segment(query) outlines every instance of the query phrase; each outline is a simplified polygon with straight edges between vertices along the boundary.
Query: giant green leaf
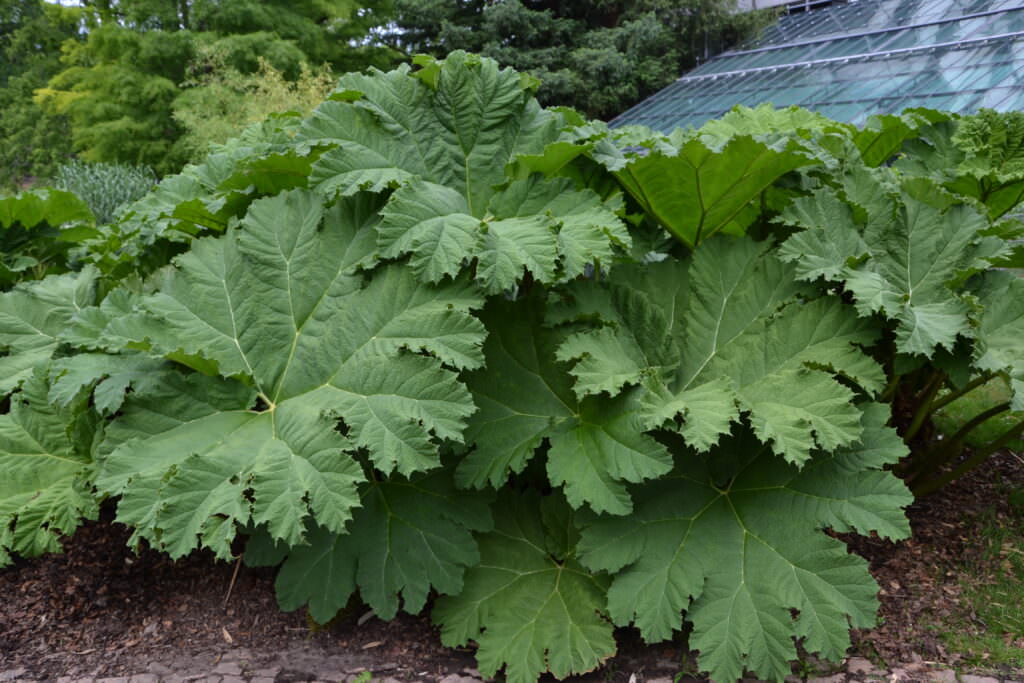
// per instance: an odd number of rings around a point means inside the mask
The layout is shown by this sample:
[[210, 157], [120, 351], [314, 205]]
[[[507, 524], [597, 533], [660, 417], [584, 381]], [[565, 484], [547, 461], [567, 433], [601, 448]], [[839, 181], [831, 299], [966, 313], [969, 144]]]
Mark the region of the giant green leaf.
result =
[[794, 639], [808, 651], [838, 660], [849, 647], [848, 627], [871, 627], [878, 603], [865, 560], [847, 552], [842, 543], [820, 532], [822, 527], [902, 538], [910, 533], [901, 509], [913, 500], [896, 476], [873, 468], [897, 461], [907, 451], [893, 430], [885, 426], [888, 410], [865, 409], [862, 441], [831, 455], [818, 454], [800, 470], [777, 458], [743, 431], [723, 442], [705, 457], [682, 451], [674, 474], [643, 486], [636, 499], [643, 501], [631, 517], [600, 520], [584, 530], [579, 552], [586, 567], [616, 575], [608, 593], [609, 612], [617, 624], [635, 623], [650, 643], [667, 638], [682, 625], [682, 611], [694, 627], [688, 643], [700, 652], [698, 663], [716, 680], [738, 680], [746, 669], [761, 677], [781, 681], [790, 674], [790, 661], [797, 657]]
[[70, 192], [53, 188], [20, 193], [13, 196], [0, 197], [0, 228], [9, 228], [17, 224], [26, 229], [43, 223], [56, 227], [66, 223], [81, 221], [90, 223], [96, 221], [86, 203]]
[[530, 683], [547, 671], [559, 678], [590, 671], [616, 652], [611, 623], [605, 617], [604, 598], [607, 580], [582, 568], [576, 556], [577, 533], [572, 510], [557, 497], [540, 498], [536, 495], [507, 493], [495, 505], [495, 530], [479, 538], [481, 562], [466, 572], [464, 587], [459, 595], [439, 599], [432, 616], [442, 626], [442, 641], [449, 646], [461, 646], [474, 639], [479, 645], [477, 656], [480, 672], [491, 678], [504, 666], [506, 679], [512, 683]]
[[477, 565], [480, 558], [472, 532], [488, 532], [492, 527], [487, 497], [458, 491], [452, 486], [450, 470], [437, 470], [406, 479], [399, 477], [386, 481], [367, 482], [360, 487], [361, 507], [355, 510], [345, 533], [333, 533], [319, 527], [308, 535], [308, 544], [291, 549], [278, 575], [276, 583], [279, 604], [287, 611], [308, 603], [311, 617], [324, 624], [347, 604], [352, 593], [358, 589], [361, 597], [382, 619], [391, 619], [396, 614], [401, 596], [403, 610], [417, 614], [423, 607], [432, 588], [442, 594], [457, 594], [462, 590], [464, 569]]
[[0, 514], [0, 566], [9, 563], [11, 552], [27, 557], [60, 550], [61, 538], [74, 532], [83, 518], [96, 518], [98, 506], [91, 490], [92, 461], [90, 457], [91, 443], [85, 438], [89, 432], [74, 429], [74, 422], [80, 418], [83, 406], [79, 404], [62, 409], [51, 406], [47, 401], [48, 388], [45, 369], [39, 369], [24, 384], [21, 391], [12, 395], [10, 411], [0, 417]]
[[460, 465], [457, 474], [461, 485], [501, 487], [512, 472], [520, 472], [546, 440], [550, 447], [547, 452], [547, 473], [552, 485], [564, 487], [565, 495], [574, 508], [586, 504], [597, 511], [626, 515], [633, 507], [625, 482], [638, 482], [668, 472], [671, 458], [665, 448], [643, 433], [635, 393], [614, 398], [589, 397], [579, 401], [572, 392], [570, 375], [555, 362], [555, 348], [563, 335], [543, 328], [541, 303], [531, 298], [515, 303], [492, 301], [481, 315], [490, 333], [485, 346], [486, 368], [467, 375], [466, 379], [480, 412], [471, 417], [466, 436], [475, 446]]
[[[407, 474], [439, 466], [438, 440], [461, 441], [466, 418], [474, 409], [468, 393], [451, 369], [479, 366], [483, 328], [469, 312], [481, 299], [465, 281], [425, 288], [399, 267], [387, 267], [368, 278], [357, 274], [373, 247], [359, 236], [373, 222], [373, 206], [355, 196], [328, 210], [312, 192], [293, 191], [255, 202], [239, 228], [219, 238], [198, 239], [158, 292], [141, 300], [142, 312], [120, 329], [155, 355], [203, 357], [224, 376], [242, 380], [234, 390], [198, 378], [167, 385], [164, 394], [131, 397], [113, 428], [97, 482], [103, 490], [122, 496], [118, 516], [176, 556], [186, 553], [201, 542], [223, 556], [229, 554], [236, 524], [265, 523], [272, 536], [293, 545], [303, 541], [305, 517], [313, 515], [324, 528], [340, 534], [358, 499], [355, 486], [363, 474], [353, 455], [363, 451], [380, 471]], [[342, 422], [345, 435], [332, 428]]]
[[616, 161], [610, 168], [626, 190], [639, 204], [645, 213], [686, 245], [694, 247], [721, 230], [746, 232], [747, 224], [729, 226], [741, 216], [741, 212], [770, 185], [787, 172], [817, 162], [803, 146], [791, 140], [782, 147], [759, 141], [749, 134], [732, 136], [724, 140], [711, 140], [695, 134], [679, 140], [665, 141], [643, 154], [629, 153], [624, 162]]
[[1024, 402], [1024, 393], [1020, 377], [1024, 371], [1024, 280], [1014, 274], [1005, 272], [989, 272], [977, 284], [976, 293], [982, 307], [979, 315], [980, 319], [976, 334], [974, 365], [982, 371], [1007, 373], [1012, 379], [1011, 385], [1014, 390], [1014, 410]]
[[537, 153], [558, 137], [562, 117], [540, 108], [527, 84], [512, 69], [500, 69], [496, 62], [457, 51], [431, 69], [435, 78], [417, 78], [406, 66], [388, 73], [348, 74], [339, 82], [339, 90], [359, 97], [332, 98], [319, 107], [300, 132], [299, 140], [335, 146], [314, 164], [309, 182], [325, 193], [349, 194], [365, 189], [375, 191], [415, 177], [450, 188], [465, 198], [470, 215], [480, 216], [498, 186], [505, 181], [504, 166], [520, 153]]
[[[855, 441], [860, 433], [860, 412], [852, 403], [853, 393], [832, 375], [841, 374], [872, 393], [884, 388], [883, 370], [860, 349], [874, 341], [878, 333], [870, 323], [851, 316], [836, 298], [801, 302], [792, 272], [755, 242], [714, 240], [702, 246], [687, 263], [668, 261], [645, 268], [663, 274], [640, 279], [628, 270], [612, 275], [604, 303], [596, 305], [593, 291], [581, 300], [581, 316], [590, 308], [604, 326], [575, 334], [560, 347], [559, 357], [577, 362], [572, 370], [577, 394], [590, 396], [603, 392], [616, 395], [623, 385], [643, 386], [641, 420], [648, 429], [666, 427], [678, 431], [694, 447], [707, 450], [746, 411], [757, 436], [792, 463], [804, 462], [816, 446], [830, 450]], [[671, 290], [660, 284], [667, 280], [686, 282], [689, 290]], [[614, 369], [605, 375], [599, 371], [603, 365]]]
[[59, 338], [77, 313], [94, 303], [97, 272], [92, 268], [87, 268], [78, 273], [51, 276], [41, 281], [22, 284], [11, 291], [0, 295], [0, 348], [8, 353], [0, 358], [0, 395], [7, 394], [32, 375], [34, 367], [43, 365], [50, 359], [60, 343]]
[[483, 216], [473, 216], [464, 197], [450, 188], [416, 180], [398, 190], [383, 211], [379, 232], [383, 255], [394, 257], [410, 253], [410, 264], [422, 279], [432, 283], [457, 274], [469, 263], [475, 261], [477, 278], [488, 291], [497, 292], [512, 288], [526, 271], [536, 280], [546, 284], [583, 275], [587, 264], [611, 263], [615, 246], [629, 247], [629, 235], [613, 212], [617, 204], [606, 205], [591, 190], [576, 191], [568, 179], [547, 180], [534, 176], [526, 180], [515, 181], [506, 189], [493, 196]]
[[538, 174], [509, 181], [504, 167], [520, 156], [540, 153], [559, 136], [562, 116], [541, 110], [521, 77], [491, 61], [456, 52], [442, 63], [432, 62], [417, 73], [402, 68], [387, 74], [347, 75], [340, 86], [347, 95], [325, 102], [304, 127], [300, 138], [308, 143], [332, 147], [315, 163], [309, 180], [327, 197], [399, 186], [383, 211], [378, 231], [381, 254], [392, 258], [408, 255], [414, 272], [424, 281], [434, 283], [472, 267], [479, 282], [491, 293], [512, 289], [526, 273], [544, 284], [581, 275], [589, 264], [610, 262], [616, 247], [628, 247], [631, 238], [616, 214], [620, 204], [614, 199], [607, 203], [591, 190], [577, 190], [568, 178], [548, 179]]
[[993, 238], [981, 235], [988, 225], [984, 217], [968, 205], [958, 204], [942, 209], [903, 193], [897, 212], [890, 214], [884, 203], [867, 214], [865, 226], [848, 214], [836, 213], [836, 223], [789, 237], [780, 250], [782, 258], [796, 264], [802, 277], [809, 279], [822, 275], [845, 283], [861, 315], [879, 313], [896, 322], [896, 346], [900, 352], [930, 356], [938, 346], [952, 349], [957, 337], [971, 335], [968, 314], [971, 306], [953, 286], [968, 268], [976, 268]]
[[909, 109], [900, 114], [877, 114], [870, 116], [863, 126], [853, 134], [853, 139], [865, 164], [872, 167], [880, 166], [893, 158], [900, 150], [906, 140], [918, 136], [922, 130], [934, 124], [949, 120], [951, 115], [946, 113], [927, 109]]
[[804, 228], [787, 239], [779, 249], [781, 259], [795, 263], [797, 277], [803, 280], [813, 281], [820, 277], [830, 280], [839, 279], [845, 267], [854, 264], [870, 252], [860, 231], [849, 229], [855, 224], [854, 209], [829, 188], [796, 199], [775, 219], [781, 223]]

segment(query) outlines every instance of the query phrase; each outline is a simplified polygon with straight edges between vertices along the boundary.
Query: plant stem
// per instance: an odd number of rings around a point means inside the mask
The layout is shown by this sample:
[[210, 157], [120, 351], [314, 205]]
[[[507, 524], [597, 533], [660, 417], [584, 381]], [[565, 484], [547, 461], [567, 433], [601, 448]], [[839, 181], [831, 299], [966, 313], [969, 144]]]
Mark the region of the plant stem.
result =
[[942, 372], [936, 372], [927, 384], [917, 401], [917, 408], [911, 422], [903, 436], [904, 441], [909, 442], [918, 432], [932, 412], [932, 405], [936, 395], [944, 383], [945, 377]]
[[922, 458], [917, 459], [911, 470], [906, 477], [907, 481], [912, 482], [927, 472], [935, 472], [953, 458], [963, 447], [964, 440], [969, 432], [992, 417], [1009, 410], [1010, 402], [1005, 402], [980, 413], [963, 425], [959, 430], [937, 447], [928, 451]]
[[890, 403], [895, 395], [902, 380], [903, 376], [899, 375], [895, 375], [890, 381], [879, 398], [880, 401]]
[[995, 375], [988, 373], [984, 373], [969, 382], [960, 389], [952, 391], [947, 394], [933, 403], [932, 411], [938, 410], [992, 379]]
[[932, 493], [958, 478], [983, 462], [992, 454], [1002, 448], [1011, 441], [1024, 433], [1024, 420], [1016, 424], [995, 440], [983, 448], [976, 450], [972, 456], [954, 469], [941, 476], [928, 481], [911, 489], [915, 497], [922, 497]]

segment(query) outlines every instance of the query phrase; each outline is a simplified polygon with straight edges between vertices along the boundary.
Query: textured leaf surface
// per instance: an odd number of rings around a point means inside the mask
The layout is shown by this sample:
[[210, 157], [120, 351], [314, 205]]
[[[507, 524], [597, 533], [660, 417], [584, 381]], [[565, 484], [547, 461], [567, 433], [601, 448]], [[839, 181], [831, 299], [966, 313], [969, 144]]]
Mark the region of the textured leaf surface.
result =
[[201, 543], [225, 558], [231, 555], [230, 545], [235, 533], [235, 523], [267, 523], [270, 534], [291, 544], [302, 542], [305, 518], [313, 513], [323, 526], [341, 531], [358, 501], [355, 485], [363, 479], [360, 466], [341, 451], [348, 443], [316, 414], [303, 414], [302, 406], [283, 404], [277, 411], [252, 411], [254, 392], [240, 384], [197, 375], [167, 380], [160, 390], [126, 402], [123, 416], [108, 430], [108, 454], [101, 460], [97, 487], [122, 496], [118, 509], [118, 519], [135, 527], [135, 537], [145, 537], [175, 557], [185, 555]]
[[1011, 273], [1003, 272], [991, 272], [986, 274], [978, 287], [977, 294], [983, 310], [977, 332], [974, 363], [977, 368], [991, 372], [1003, 372], [1010, 376], [1016, 410], [1024, 398], [1024, 384], [1019, 380], [1024, 371], [1024, 280]]
[[[900, 352], [930, 356], [940, 346], [951, 350], [958, 336], [970, 336], [969, 305], [950, 285], [967, 269], [976, 266], [980, 250], [986, 248], [979, 233], [989, 227], [985, 218], [972, 208], [959, 203], [944, 210], [904, 194], [898, 211], [890, 213], [891, 203], [883, 201], [869, 208], [863, 227], [850, 213], [822, 229], [795, 234], [780, 249], [781, 258], [794, 263], [803, 278], [812, 279], [820, 275], [843, 282], [852, 293], [861, 316], [880, 313], [897, 322], [896, 333], [897, 348]], [[791, 212], [782, 218], [796, 218]], [[823, 197], [817, 200], [819, 205], [826, 201]]]
[[131, 238], [131, 249], [144, 249], [160, 238], [175, 241], [186, 241], [189, 236], [207, 230], [221, 233], [232, 220], [244, 215], [248, 206], [260, 193], [305, 186], [305, 178], [315, 154], [297, 158], [291, 131], [298, 127], [298, 117], [275, 117], [244, 130], [238, 137], [218, 146], [201, 163], [188, 165], [180, 173], [163, 179], [153, 191], [123, 208], [119, 228]]
[[[630, 157], [621, 169], [612, 169], [624, 187], [650, 216], [688, 246], [696, 246], [719, 231], [726, 230], [746, 206], [779, 177], [792, 170], [816, 162], [803, 148], [795, 144], [777, 148], [748, 135], [735, 135], [719, 146], [699, 136], [692, 136], [676, 145], [663, 143], [646, 155]], [[746, 224], [737, 227], [745, 232]]]
[[867, 468], [897, 461], [907, 450], [886, 423], [888, 410], [866, 409], [862, 442], [832, 455], [818, 455], [798, 471], [746, 436], [728, 438], [705, 458], [683, 453], [673, 475], [646, 485], [636, 498], [642, 501], [633, 517], [598, 521], [583, 532], [580, 551], [584, 564], [592, 569], [617, 573], [608, 594], [609, 612], [617, 624], [635, 622], [648, 641], [662, 640], [682, 626], [682, 610], [694, 627], [689, 644], [700, 651], [699, 665], [716, 680], [738, 680], [745, 670], [780, 681], [791, 673], [788, 662], [797, 656], [793, 639], [801, 639], [806, 650], [841, 659], [849, 645], [848, 628], [872, 626], [878, 601], [865, 562], [819, 529], [823, 526], [866, 533], [874, 530], [884, 537], [903, 538], [910, 533], [901, 508], [913, 501], [908, 491], [892, 474]]
[[[842, 374], [872, 393], [884, 387], [884, 373], [859, 347], [873, 343], [878, 332], [868, 323], [849, 315], [838, 300], [827, 298], [800, 304], [792, 272], [754, 242], [717, 240], [703, 244], [689, 263], [668, 261], [645, 268], [662, 274], [638, 280], [628, 271], [611, 277], [612, 287], [604, 303], [596, 303], [592, 291], [581, 303], [582, 308], [592, 307], [605, 326], [593, 332], [577, 333], [559, 348], [560, 358], [579, 360], [573, 371], [576, 391], [586, 395], [604, 391], [615, 393], [621, 384], [642, 385], [642, 422], [647, 429], [666, 427], [676, 430], [694, 447], [704, 450], [714, 444], [745, 411], [759, 438], [792, 463], [804, 462], [816, 446], [829, 449], [856, 441], [860, 433], [860, 414], [851, 391], [831, 375]], [[668, 279], [688, 283], [689, 291], [667, 289], [661, 284]], [[606, 379], [597, 371], [602, 363], [622, 370]]]
[[68, 407], [84, 387], [91, 386], [95, 408], [102, 416], [110, 416], [121, 408], [126, 392], [130, 389], [139, 395], [154, 391], [166, 378], [164, 373], [168, 371], [167, 363], [139, 354], [112, 355], [83, 353], [54, 361], [51, 366], [52, 383], [49, 394], [49, 401], [57, 406]]
[[487, 290], [493, 293], [512, 288], [527, 271], [539, 282], [548, 283], [581, 275], [588, 264], [611, 261], [615, 246], [628, 247], [629, 235], [613, 211], [618, 205], [605, 205], [594, 192], [575, 190], [568, 179], [544, 180], [536, 176], [528, 180], [517, 181], [494, 197], [481, 217], [472, 215], [466, 198], [449, 188], [417, 180], [398, 190], [382, 214], [379, 243], [385, 256], [394, 257], [409, 254], [414, 271], [425, 281], [435, 282], [446, 276], [456, 276], [468, 263], [477, 262], [476, 277]]
[[617, 216], [618, 202], [605, 203], [591, 190], [577, 190], [567, 178], [546, 179], [539, 174], [507, 182], [505, 166], [522, 155], [538, 154], [558, 138], [563, 116], [541, 110], [521, 77], [510, 70], [499, 70], [495, 62], [457, 52], [415, 74], [403, 68], [386, 74], [346, 75], [339, 86], [352, 96], [326, 102], [303, 128], [302, 138], [316, 144], [335, 145], [313, 167], [311, 182], [327, 196], [399, 186], [383, 212], [378, 230], [381, 253], [390, 259], [408, 255], [415, 274], [431, 284], [458, 274], [475, 263], [475, 277], [490, 294], [513, 288], [526, 272], [543, 283], [576, 277], [590, 264], [610, 261], [616, 247], [629, 247], [630, 236]]
[[860, 233], [848, 227], [855, 222], [853, 209], [830, 190], [824, 190], [807, 197], [796, 198], [778, 218], [779, 222], [805, 228], [785, 241], [779, 250], [780, 258], [795, 263], [797, 277], [804, 280], [813, 281], [820, 277], [830, 280], [839, 279], [845, 267], [864, 257], [870, 252]]
[[44, 372], [40, 369], [11, 399], [10, 412], [0, 416], [0, 511], [0, 567], [10, 562], [10, 552], [29, 557], [60, 550], [60, 537], [73, 533], [83, 518], [93, 519], [98, 513], [98, 506], [91, 494], [90, 479], [92, 464], [89, 454], [90, 442], [76, 444], [75, 436], [86, 436], [73, 430], [72, 425], [81, 406], [60, 410], [48, 405], [47, 398], [48, 388]]
[[519, 153], [537, 153], [557, 137], [562, 118], [539, 107], [517, 72], [499, 68], [496, 62], [456, 51], [436, 67], [435, 79], [418, 78], [404, 67], [388, 73], [348, 74], [339, 82], [339, 90], [361, 95], [357, 98], [334, 99], [322, 104], [300, 131], [299, 140], [336, 146], [315, 163], [309, 181], [322, 192], [348, 194], [364, 189], [375, 191], [416, 177], [447, 187], [465, 197], [471, 216], [486, 208], [498, 185], [505, 181], [504, 166]]
[[404, 611], [415, 614], [421, 610], [431, 589], [443, 594], [458, 594], [462, 588], [465, 569], [476, 565], [480, 558], [472, 532], [488, 532], [492, 526], [487, 497], [454, 490], [449, 470], [439, 470], [428, 474], [364, 484], [360, 489], [361, 506], [354, 513], [346, 533], [338, 534], [319, 528], [309, 534], [309, 544], [292, 549], [279, 574], [276, 583], [279, 603], [284, 610], [292, 610], [308, 602], [311, 616], [319, 623], [325, 623], [346, 605], [352, 593], [358, 589], [362, 598], [383, 619], [392, 619], [398, 610], [400, 596]]
[[904, 149], [904, 155], [894, 164], [902, 173], [930, 178], [959, 195], [977, 200], [984, 206], [989, 217], [995, 220], [1010, 212], [1024, 200], [1024, 117], [1018, 111], [1000, 112], [984, 109], [975, 114], [961, 117], [954, 121], [940, 122], [924, 130], [918, 138], [908, 141]]
[[[478, 295], [464, 281], [435, 288], [422, 286], [396, 266], [384, 269], [367, 282], [357, 273], [373, 246], [357, 236], [374, 214], [352, 208], [358, 197], [327, 210], [313, 193], [294, 191], [255, 202], [239, 231], [197, 241], [159, 291], [140, 302], [145, 313], [126, 326], [153, 354], [202, 356], [225, 376], [241, 378], [246, 385], [229, 390], [209, 381], [196, 387], [168, 384], [166, 394], [128, 401], [98, 479], [100, 488], [123, 496], [118, 515], [177, 556], [189, 552], [199, 540], [222, 555], [228, 554], [235, 524], [266, 523], [272, 536], [293, 545], [302, 541], [306, 516], [312, 514], [323, 527], [340, 534], [358, 498], [354, 486], [363, 476], [351, 453], [364, 450], [379, 470], [407, 474], [438, 466], [437, 439], [461, 440], [465, 418], [474, 410], [467, 391], [443, 364], [458, 368], [479, 366], [483, 328], [468, 310], [481, 304]], [[331, 428], [342, 419], [347, 437]]]
[[463, 591], [457, 596], [440, 598], [432, 616], [442, 627], [442, 642], [453, 647], [475, 640], [480, 645], [477, 656], [480, 672], [491, 678], [504, 665], [506, 679], [512, 683], [530, 683], [548, 670], [558, 678], [590, 671], [616, 652], [611, 623], [605, 618], [604, 599], [606, 580], [585, 570], [574, 557], [577, 538], [571, 509], [558, 499], [508, 494], [495, 505], [495, 530], [479, 538], [481, 562], [467, 571]]
[[52, 276], [41, 281], [23, 284], [8, 292], [0, 294], [0, 349], [7, 350], [7, 355], [0, 357], [0, 395], [7, 394], [32, 375], [34, 367], [43, 365], [51, 358], [59, 343], [58, 338], [79, 311], [94, 303], [97, 272], [90, 267], [78, 273]]
[[517, 303], [492, 302], [482, 316], [490, 334], [485, 345], [486, 369], [469, 374], [467, 381], [479, 410], [470, 420], [466, 440], [476, 445], [460, 465], [457, 474], [460, 485], [501, 487], [511, 472], [521, 471], [546, 439], [551, 446], [547, 454], [548, 478], [554, 486], [564, 486], [566, 497], [575, 508], [587, 503], [595, 511], [626, 515], [633, 506], [624, 484], [661, 475], [670, 469], [670, 458], [665, 448], [643, 433], [634, 396], [629, 395], [613, 399], [598, 397], [577, 400], [571, 389], [571, 377], [555, 363], [554, 351], [560, 335], [541, 327], [542, 309], [537, 301], [528, 300]]

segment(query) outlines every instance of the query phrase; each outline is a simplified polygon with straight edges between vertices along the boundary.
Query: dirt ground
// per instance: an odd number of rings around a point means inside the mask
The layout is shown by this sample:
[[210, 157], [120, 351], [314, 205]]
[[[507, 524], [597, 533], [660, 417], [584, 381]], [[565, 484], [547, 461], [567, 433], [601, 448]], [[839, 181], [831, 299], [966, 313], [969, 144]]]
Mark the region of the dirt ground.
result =
[[[376, 677], [428, 680], [477, 676], [472, 650], [446, 650], [440, 644], [438, 632], [427, 617], [402, 616], [389, 623], [380, 622], [364, 607], [353, 605], [327, 628], [312, 629], [303, 612], [280, 613], [273, 595], [273, 571], [234, 565], [216, 562], [200, 553], [175, 563], [148, 549], [137, 555], [126, 546], [127, 530], [111, 522], [109, 510], [99, 522], [86, 524], [66, 545], [66, 553], [20, 562], [0, 573], [0, 673], [18, 669], [22, 678], [50, 680], [128, 676], [145, 672], [160, 678], [196, 671], [246, 676], [251, 680], [299, 681], [370, 672]], [[849, 538], [852, 550], [866, 557], [881, 588], [881, 626], [871, 631], [855, 632], [851, 656], [869, 659], [882, 668], [909, 666], [920, 670], [958, 665], [956, 653], [947, 652], [933, 630], [926, 627], [965, 610], [958, 570], [975, 548], [979, 515], [995, 506], [998, 514], [1017, 514], [999, 494], [1010, 483], [1024, 487], [1024, 463], [1007, 453], [967, 478], [909, 509], [914, 538], [893, 544], [870, 538]], [[619, 632], [620, 654], [587, 679], [607, 682], [669, 678], [689, 667], [684, 639], [646, 647], [633, 629]], [[1024, 672], [996, 671], [998, 677], [1024, 679]], [[829, 675], [824, 668], [803, 675]]]

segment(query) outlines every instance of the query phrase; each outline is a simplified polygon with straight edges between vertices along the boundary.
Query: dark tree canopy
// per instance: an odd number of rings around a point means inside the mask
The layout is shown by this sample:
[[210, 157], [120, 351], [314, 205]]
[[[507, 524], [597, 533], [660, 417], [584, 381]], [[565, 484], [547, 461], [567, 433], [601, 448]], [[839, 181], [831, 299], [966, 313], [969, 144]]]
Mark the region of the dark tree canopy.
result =
[[681, 73], [720, 49], [748, 37], [772, 19], [770, 13], [736, 13], [734, 0], [638, 0], [631, 2], [606, 0], [557, 2], [548, 0], [395, 0], [396, 29], [387, 35], [387, 40], [410, 55], [422, 51], [439, 57], [459, 49], [480, 53], [541, 79], [539, 98], [546, 105], [571, 105], [591, 117], [610, 118], [679, 77]]

